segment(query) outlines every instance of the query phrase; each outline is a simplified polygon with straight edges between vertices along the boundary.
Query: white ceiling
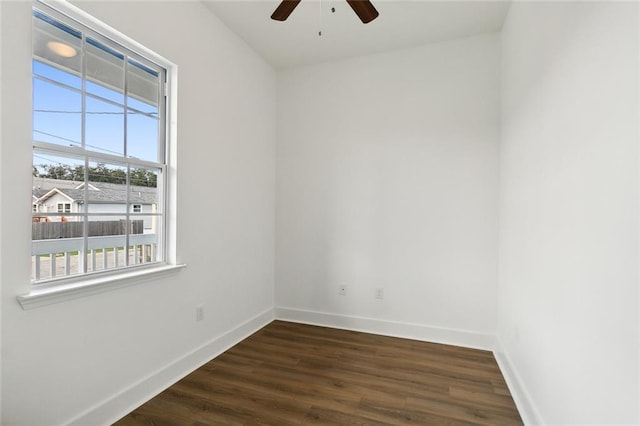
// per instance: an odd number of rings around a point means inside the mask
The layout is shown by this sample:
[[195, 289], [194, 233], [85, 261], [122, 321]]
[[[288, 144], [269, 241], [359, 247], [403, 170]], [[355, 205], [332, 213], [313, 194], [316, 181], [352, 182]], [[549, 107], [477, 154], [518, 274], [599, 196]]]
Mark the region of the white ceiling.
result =
[[[202, 0], [228, 27], [242, 38], [274, 67], [280, 69], [346, 58], [485, 33], [500, 31], [509, 6], [509, 1], [463, 1], [449, 0], [437, 1], [371, 0], [381, 15], [369, 24], [362, 24], [345, 0], [303, 0], [285, 22], [273, 21], [270, 17], [280, 0]], [[331, 14], [330, 8], [335, 6], [336, 12]], [[322, 36], [317, 35], [322, 29]]]

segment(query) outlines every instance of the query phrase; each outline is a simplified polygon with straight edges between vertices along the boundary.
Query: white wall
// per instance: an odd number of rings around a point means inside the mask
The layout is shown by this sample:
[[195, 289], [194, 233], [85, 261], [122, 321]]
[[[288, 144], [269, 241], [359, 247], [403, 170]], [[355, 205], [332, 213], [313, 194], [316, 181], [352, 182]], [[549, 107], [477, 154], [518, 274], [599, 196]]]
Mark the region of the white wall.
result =
[[[30, 54], [31, 2], [2, 2], [1, 42], [2, 54], [1, 84], [2, 88], [0, 191], [2, 210], [0, 230], [2, 305], [2, 425], [54, 425], [72, 420], [84, 424], [108, 423], [219, 351], [270, 319], [273, 315], [276, 73], [198, 2], [98, 2], [76, 3], [89, 12], [179, 65], [178, 170], [178, 260], [189, 266], [178, 273], [109, 292], [26, 311], [22, 311], [15, 297], [29, 291], [31, 178], [30, 119]], [[205, 320], [195, 323], [195, 307], [204, 304]]]
[[[476, 346], [491, 345], [487, 334], [495, 331], [497, 278], [497, 200], [499, 117], [499, 35], [488, 35], [285, 71], [279, 74], [278, 101], [276, 303], [280, 317]], [[384, 287], [384, 300], [374, 299], [375, 287]], [[347, 296], [338, 295], [338, 286], [347, 284]]]
[[[2, 90], [3, 83], [2, 76], [2, 62], [3, 55], [2, 44], [0, 41], [0, 164], [2, 164], [3, 139], [2, 124], [3, 119], [2, 112], [2, 102], [1, 102], [3, 93]], [[2, 316], [0, 312], [0, 423], [2, 418], [2, 357]], [[2, 261], [0, 261], [0, 306], [2, 306], [2, 279], [1, 281], [2, 273]], [[2, 2], [0, 2], [0, 34], [2, 34], [2, 11], [3, 9]], [[0, 171], [0, 200], [2, 200], [2, 174]], [[0, 225], [0, 241], [2, 241], [2, 226]], [[0, 259], [2, 259], [2, 245], [0, 242]], [[0, 209], [0, 224], [2, 223], [2, 209]]]
[[500, 155], [500, 275], [498, 336], [501, 343], [501, 357], [508, 373], [519, 382], [516, 391], [524, 415], [534, 424], [638, 424], [638, 135], [638, 6], [634, 3], [596, 2], [540, 3], [514, 2], [511, 7], [502, 34], [503, 67], [502, 72], [503, 128]]

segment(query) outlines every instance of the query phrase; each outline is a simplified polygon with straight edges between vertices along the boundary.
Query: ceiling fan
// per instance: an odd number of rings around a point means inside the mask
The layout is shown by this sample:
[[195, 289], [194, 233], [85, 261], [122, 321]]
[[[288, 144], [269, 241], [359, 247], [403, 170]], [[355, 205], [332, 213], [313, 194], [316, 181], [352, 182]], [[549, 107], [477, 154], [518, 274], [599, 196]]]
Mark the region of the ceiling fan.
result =
[[[380, 15], [373, 5], [369, 0], [346, 0], [351, 7], [361, 20], [365, 24], [370, 22]], [[301, 0], [283, 0], [270, 17], [278, 21], [285, 21], [297, 6]]]

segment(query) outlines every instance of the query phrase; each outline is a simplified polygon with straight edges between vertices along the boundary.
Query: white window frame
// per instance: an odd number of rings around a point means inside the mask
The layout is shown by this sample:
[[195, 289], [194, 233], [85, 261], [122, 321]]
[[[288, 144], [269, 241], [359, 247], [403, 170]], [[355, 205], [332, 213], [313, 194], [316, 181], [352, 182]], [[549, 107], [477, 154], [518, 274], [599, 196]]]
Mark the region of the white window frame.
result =
[[[126, 268], [88, 274], [82, 274], [54, 280], [50, 283], [32, 284], [29, 293], [16, 297], [24, 310], [83, 296], [112, 290], [121, 287], [139, 283], [141, 278], [172, 273], [187, 266], [177, 262], [176, 244], [177, 184], [176, 174], [177, 154], [176, 138], [177, 134], [176, 124], [177, 100], [177, 66], [149, 49], [112, 28], [75, 6], [63, 1], [38, 0], [33, 5], [47, 14], [52, 11], [93, 30], [92, 32], [125, 48], [158, 65], [166, 70], [166, 83], [163, 90], [166, 97], [165, 116], [166, 127], [164, 161], [164, 186], [163, 190], [164, 204], [163, 224], [164, 228], [163, 248], [164, 252], [163, 261], [151, 264], [147, 267]], [[73, 155], [73, 147], [62, 147]]]

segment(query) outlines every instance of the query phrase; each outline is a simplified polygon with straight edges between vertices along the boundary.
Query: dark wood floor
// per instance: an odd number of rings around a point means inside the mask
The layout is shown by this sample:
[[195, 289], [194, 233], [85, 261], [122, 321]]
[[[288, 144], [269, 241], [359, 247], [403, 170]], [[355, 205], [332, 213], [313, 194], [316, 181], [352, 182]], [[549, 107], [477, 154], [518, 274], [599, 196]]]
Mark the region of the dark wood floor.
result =
[[312, 424], [339, 425], [382, 425], [395, 424], [440, 425], [475, 424], [492, 425], [522, 425], [521, 419], [491, 352], [293, 323], [275, 321], [175, 384], [119, 421], [116, 425], [289, 425]]

